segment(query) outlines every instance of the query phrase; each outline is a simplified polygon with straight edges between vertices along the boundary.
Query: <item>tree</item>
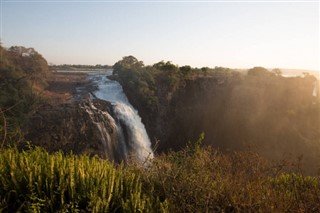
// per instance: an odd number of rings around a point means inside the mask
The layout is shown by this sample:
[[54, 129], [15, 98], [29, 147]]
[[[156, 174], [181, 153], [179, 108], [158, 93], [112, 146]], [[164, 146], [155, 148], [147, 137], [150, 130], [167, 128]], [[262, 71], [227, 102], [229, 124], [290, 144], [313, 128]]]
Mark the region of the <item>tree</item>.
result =
[[25, 77], [33, 84], [37, 83], [36, 84], [44, 86], [46, 85], [46, 81], [45, 80], [49, 72], [49, 68], [46, 60], [36, 51], [32, 48], [27, 48], [20, 46], [14, 46], [12, 47], [11, 47], [6, 51], [9, 58], [15, 66], [21, 68], [19, 69], [23, 70]]
[[274, 68], [276, 69], [272, 69], [271, 72], [275, 74], [277, 76], [282, 76], [282, 71], [278, 68]]
[[251, 76], [262, 77], [268, 77], [273, 76], [276, 74], [272, 72], [271, 72], [265, 68], [263, 67], [255, 67], [253, 68], [248, 70], [248, 71], [247, 75]]
[[180, 67], [180, 70], [184, 76], [189, 75], [187, 74], [191, 73], [192, 69], [191, 66], [187, 65], [185, 66]]
[[169, 61], [165, 62], [163, 61], [161, 61], [157, 63], [152, 66], [156, 68], [156, 69], [168, 72], [171, 72], [178, 71], [179, 68], [177, 68], [179, 67], [173, 64]]
[[307, 72], [304, 72], [302, 73], [305, 79], [312, 81], [317, 81], [317, 78], [311, 74]]
[[143, 62], [138, 60], [138, 59], [133, 56], [129, 55], [131, 56], [127, 56], [123, 57], [123, 59], [119, 61], [114, 64], [113, 69], [114, 69], [113, 74], [120, 74], [117, 72], [124, 70], [137, 70], [143, 67], [145, 67], [144, 66]]
[[159, 70], [160, 70], [165, 66], [165, 62], [163, 60], [159, 62], [154, 64], [153, 67]]

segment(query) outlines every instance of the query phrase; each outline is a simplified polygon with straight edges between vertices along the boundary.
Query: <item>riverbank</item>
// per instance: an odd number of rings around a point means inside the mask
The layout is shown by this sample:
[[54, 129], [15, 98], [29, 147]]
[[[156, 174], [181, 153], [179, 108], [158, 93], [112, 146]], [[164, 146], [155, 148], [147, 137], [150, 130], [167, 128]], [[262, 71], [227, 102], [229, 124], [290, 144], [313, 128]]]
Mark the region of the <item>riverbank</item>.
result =
[[78, 101], [86, 97], [89, 93], [95, 89], [95, 87], [90, 79], [88, 79], [88, 73], [70, 73], [52, 72], [47, 81], [48, 82], [48, 86], [44, 92], [44, 96], [48, 101], [49, 103], [54, 105], [58, 104], [71, 103], [75, 101]]

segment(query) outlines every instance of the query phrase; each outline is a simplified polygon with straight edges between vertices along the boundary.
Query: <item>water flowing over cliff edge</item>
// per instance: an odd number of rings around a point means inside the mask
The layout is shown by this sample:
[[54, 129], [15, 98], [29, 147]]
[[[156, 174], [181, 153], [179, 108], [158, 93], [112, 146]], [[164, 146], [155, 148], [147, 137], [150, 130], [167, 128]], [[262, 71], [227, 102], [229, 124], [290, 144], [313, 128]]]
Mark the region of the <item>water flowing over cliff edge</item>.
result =
[[[90, 76], [90, 77], [93, 82], [97, 84], [97, 89], [94, 93], [95, 97], [112, 103], [112, 113], [117, 127], [118, 139], [124, 158], [130, 153], [135, 157], [142, 163], [147, 159], [153, 158], [153, 153], [151, 148], [151, 144], [147, 133], [145, 128], [138, 113], [134, 108], [129, 102], [127, 98], [122, 89], [121, 85], [116, 81], [108, 79], [105, 74], [94, 74]], [[107, 71], [107, 76], [110, 76], [112, 74], [112, 70]]]
[[[91, 73], [88, 78], [96, 88], [90, 97], [84, 94], [90, 91], [83, 91], [82, 96], [77, 96], [76, 100], [70, 103], [66, 103], [53, 105], [42, 105], [32, 116], [29, 124], [26, 128], [26, 138], [31, 141], [35, 145], [41, 146], [52, 152], [61, 150], [67, 153], [72, 152], [78, 154], [83, 154], [96, 155], [117, 162], [126, 161], [130, 156], [142, 163], [153, 157], [150, 141], [140, 117], [135, 109], [131, 106], [122, 90], [121, 86], [118, 82], [107, 79], [105, 72]], [[110, 75], [112, 71], [110, 70], [106, 73]]]

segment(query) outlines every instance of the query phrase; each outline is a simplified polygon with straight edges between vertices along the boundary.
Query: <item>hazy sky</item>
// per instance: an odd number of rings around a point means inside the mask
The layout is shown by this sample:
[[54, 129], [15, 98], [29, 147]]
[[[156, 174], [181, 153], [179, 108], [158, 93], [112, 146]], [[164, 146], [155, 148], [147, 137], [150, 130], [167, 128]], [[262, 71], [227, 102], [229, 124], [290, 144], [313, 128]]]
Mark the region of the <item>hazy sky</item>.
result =
[[45, 57], [47, 61], [56, 64], [107, 64], [112, 65], [124, 56], [133, 55], [147, 64], [152, 64], [162, 60], [169, 60], [175, 64], [199, 67], [207, 66], [211, 67], [220, 66], [235, 68], [249, 68], [255, 66], [308, 69], [319, 70], [319, 5], [318, 1], [300, 2], [183, 2], [145, 2], [87, 1], [27, 1], [1, 0], [1, 43], [5, 46], [19, 45], [29, 47], [33, 47]]

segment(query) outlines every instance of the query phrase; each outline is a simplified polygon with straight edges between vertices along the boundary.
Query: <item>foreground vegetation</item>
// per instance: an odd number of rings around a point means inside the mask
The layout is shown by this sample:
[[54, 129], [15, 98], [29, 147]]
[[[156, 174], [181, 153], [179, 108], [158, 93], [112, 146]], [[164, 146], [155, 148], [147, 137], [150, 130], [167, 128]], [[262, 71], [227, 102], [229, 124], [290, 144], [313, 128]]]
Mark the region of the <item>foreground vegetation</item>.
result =
[[223, 154], [209, 147], [201, 149], [197, 143], [177, 152], [171, 152], [157, 157], [152, 163], [145, 167], [134, 164], [114, 166], [109, 162], [95, 157], [91, 158], [86, 156], [64, 155], [62, 153], [50, 154], [39, 148], [21, 152], [16, 149], [5, 149], [0, 152], [0, 211], [7, 212], [19, 211], [26, 212], [163, 212], [320, 212], [320, 177], [305, 176], [296, 171], [297, 167], [288, 167], [283, 163], [271, 165], [254, 153], [237, 153]]
[[44, 149], [37, 148], [32, 150], [26, 151], [20, 153], [15, 149], [7, 149], [2, 151], [0, 155], [0, 211], [11, 212], [21, 211], [22, 212], [79, 212], [79, 210], [89, 212], [149, 212], [153, 211], [157, 212], [166, 210], [166, 202], [161, 202], [152, 195], [148, 189], [142, 190], [142, 184], [139, 175], [125, 169], [121, 166], [114, 168], [110, 162], [97, 158], [93, 157], [70, 155], [65, 156], [61, 153], [49, 155]]

